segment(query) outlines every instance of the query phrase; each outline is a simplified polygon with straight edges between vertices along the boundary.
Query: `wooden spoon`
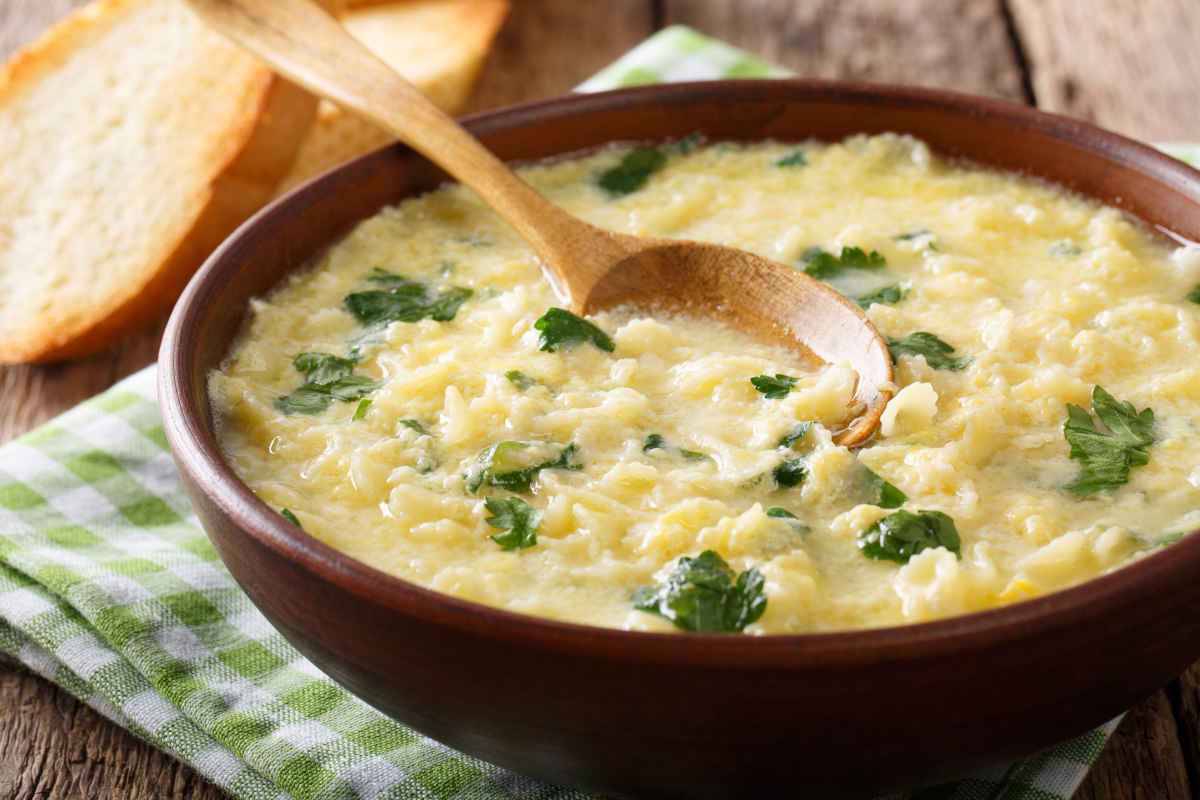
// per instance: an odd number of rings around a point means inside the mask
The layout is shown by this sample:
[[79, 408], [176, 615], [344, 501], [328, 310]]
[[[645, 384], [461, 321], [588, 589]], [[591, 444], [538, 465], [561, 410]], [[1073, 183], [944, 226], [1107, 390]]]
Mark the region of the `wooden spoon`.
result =
[[741, 250], [704, 243], [635, 237], [606, 231], [579, 220], [546, 200], [419, 92], [350, 35], [333, 17], [309, 0], [187, 0], [199, 16], [302, 86], [376, 122], [478, 193], [487, 204], [516, 229], [538, 255], [556, 292], [575, 313], [585, 314], [625, 304], [713, 317], [759, 337], [774, 340], [830, 363], [848, 362], [858, 374], [853, 410], [860, 415], [834, 438], [840, 444], [855, 446], [869, 440], [894, 389], [891, 357], [886, 344], [859, 308], [830, 287], [800, 271]]

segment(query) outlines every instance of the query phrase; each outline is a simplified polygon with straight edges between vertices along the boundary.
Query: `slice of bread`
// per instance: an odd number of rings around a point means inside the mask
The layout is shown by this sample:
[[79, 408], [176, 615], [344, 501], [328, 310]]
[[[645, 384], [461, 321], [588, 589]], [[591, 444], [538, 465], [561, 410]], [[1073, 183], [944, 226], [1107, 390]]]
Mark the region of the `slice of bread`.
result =
[[[447, 112], [456, 113], [463, 108], [493, 40], [508, 11], [508, 0], [342, 0], [340, 19], [351, 33]], [[304, 143], [289, 175], [279, 184], [281, 194], [339, 164], [389, 143], [394, 137], [367, 121], [324, 100], [320, 105], [317, 122]]]
[[51, 361], [82, 356], [105, 348], [130, 331], [164, 313], [201, 261], [236, 227], [267, 200], [289, 168], [315, 117], [316, 101], [201, 24], [178, 0], [98, 0], [67, 18], [13, 58], [0, 73], [0, 363]]

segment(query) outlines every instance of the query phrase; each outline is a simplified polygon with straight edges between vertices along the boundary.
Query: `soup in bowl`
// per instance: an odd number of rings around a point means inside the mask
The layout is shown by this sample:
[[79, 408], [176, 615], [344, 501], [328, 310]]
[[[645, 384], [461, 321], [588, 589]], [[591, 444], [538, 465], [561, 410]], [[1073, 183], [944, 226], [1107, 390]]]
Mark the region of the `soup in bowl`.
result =
[[699, 135], [654, 145], [619, 145], [521, 170], [550, 199], [594, 224], [636, 235], [704, 240], [751, 250], [824, 280], [861, 305], [891, 346], [898, 390], [873, 441], [853, 451], [831, 440], [850, 419], [856, 376], [848, 364], [819, 365], [713, 322], [625, 308], [584, 319], [562, 309], [531, 250], [467, 188], [448, 186], [378, 212], [253, 306], [246, 330], [210, 382], [224, 454], [257, 495], [317, 539], [384, 572], [469, 600], [522, 613], [629, 630], [792, 634], [912, 623], [1010, 604], [1095, 577], [1170, 544], [1200, 523], [1200, 248], [1173, 243], [1124, 213], [1040, 180], [936, 156], [919, 138], [885, 133], [833, 142], [705, 142]]
[[[556, 200], [616, 229], [732, 242], [817, 274], [857, 301], [894, 346], [899, 397], [887, 428], [865, 449], [840, 451], [828, 439], [844, 419], [845, 366], [807, 363], [726, 330], [634, 309], [574, 322], [560, 313], [520, 244], [422, 158], [398, 145], [343, 166], [269, 208], [225, 243], [187, 289], [165, 334], [159, 373], [165, 430], [196, 511], [230, 571], [271, 622], [319, 668], [373, 705], [450, 746], [526, 774], [625, 796], [730, 797], [796, 791], [846, 797], [929, 783], [1059, 742], [1113, 717], [1200, 656], [1200, 539], [1160, 546], [1193, 525], [1172, 498], [1189, 491], [1187, 461], [1177, 448], [1191, 389], [1173, 337], [1189, 331], [1189, 254], [1155, 228], [1200, 239], [1200, 175], [1149, 148], [1078, 122], [999, 102], [933, 91], [797, 81], [660, 86], [564, 99], [482, 115], [467, 126], [504, 159], [532, 164], [526, 175]], [[276, 435], [290, 448], [276, 473], [260, 472]], [[448, 235], [418, 251], [410, 233], [426, 223]], [[374, 302], [415, 321], [359, 319]], [[914, 190], [900, 175], [932, 181], [944, 198]], [[277, 342], [247, 361], [258, 335]], [[736, 211], [746, 201], [774, 211], [752, 216]], [[720, 172], [724, 157], [740, 158], [738, 174]], [[932, 303], [954, 305], [950, 316], [929, 314]]]

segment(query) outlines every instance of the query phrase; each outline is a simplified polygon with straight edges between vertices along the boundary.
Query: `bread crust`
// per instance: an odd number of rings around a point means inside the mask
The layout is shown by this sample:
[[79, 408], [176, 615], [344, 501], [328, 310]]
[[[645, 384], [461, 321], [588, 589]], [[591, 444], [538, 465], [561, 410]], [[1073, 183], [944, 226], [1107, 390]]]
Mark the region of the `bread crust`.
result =
[[[0, 363], [42, 363], [83, 357], [107, 348], [128, 333], [165, 314], [190, 277], [219, 243], [271, 198], [278, 182], [287, 172], [315, 116], [317, 100], [260, 64], [245, 86], [237, 117], [224, 133], [195, 195], [189, 198], [189, 209], [161, 238], [154, 253], [147, 253], [140, 273], [123, 276], [120, 290], [97, 298], [94, 307], [42, 315], [30, 329], [0, 340]], [[0, 71], [0, 105], [66, 61], [79, 46], [86, 46], [90, 33], [139, 5], [163, 0], [96, 0], [58, 23], [18, 53]]]
[[[425, 44], [443, 54], [453, 54], [453, 58], [443, 60], [434, 72], [406, 73], [404, 58], [388, 58], [387, 45], [398, 45], [402, 54], [407, 43], [381, 39], [366, 43], [375, 53], [403, 74], [434, 103], [448, 113], [455, 114], [463, 110], [496, 35], [510, 10], [508, 0], [338, 0], [338, 11], [344, 18], [358, 10], [388, 8], [386, 13], [395, 14], [396, 39], [410, 38], [405, 31], [430, 19], [419, 17], [410, 23], [407, 16], [436, 13], [435, 23], [418, 31]], [[342, 163], [386, 145], [396, 138], [375, 124], [324, 100], [319, 107], [317, 119], [300, 149], [291, 170], [278, 186], [277, 195], [282, 195]]]

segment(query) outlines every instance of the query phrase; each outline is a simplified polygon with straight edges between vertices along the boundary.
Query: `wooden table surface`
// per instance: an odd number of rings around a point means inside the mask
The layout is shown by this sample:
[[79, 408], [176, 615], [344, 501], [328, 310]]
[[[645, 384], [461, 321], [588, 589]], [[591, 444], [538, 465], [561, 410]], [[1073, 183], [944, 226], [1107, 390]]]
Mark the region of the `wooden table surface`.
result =
[[[1122, 133], [1152, 141], [1200, 139], [1200, 0], [667, 0], [514, 0], [512, 13], [500, 35], [472, 104], [472, 111], [561, 94], [664, 25], [685, 23], [758, 53], [803, 75], [930, 85], [1001, 97], [1088, 119]], [[19, 669], [0, 664], [0, 798], [182, 798], [208, 800], [225, 796], [189, 768], [152, 749], [49, 684]], [[1200, 796], [1200, 668], [1200, 663], [1132, 710], [1077, 796], [1083, 800], [1185, 800]], [[162, 325], [83, 362], [44, 367], [0, 367], [0, 443], [21, 433], [152, 362]], [[4, 56], [82, 0], [0, 0], [0, 56]]]

